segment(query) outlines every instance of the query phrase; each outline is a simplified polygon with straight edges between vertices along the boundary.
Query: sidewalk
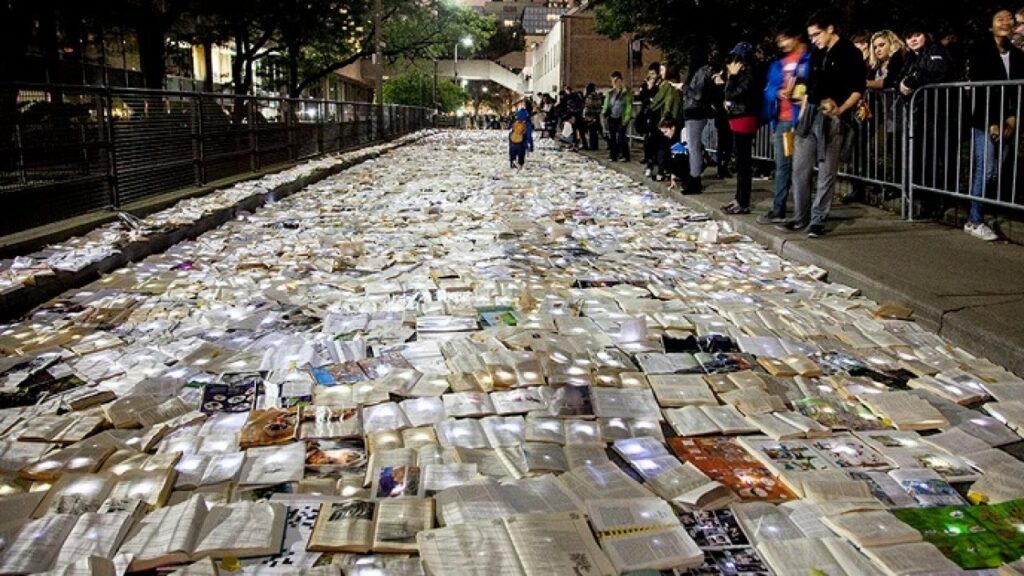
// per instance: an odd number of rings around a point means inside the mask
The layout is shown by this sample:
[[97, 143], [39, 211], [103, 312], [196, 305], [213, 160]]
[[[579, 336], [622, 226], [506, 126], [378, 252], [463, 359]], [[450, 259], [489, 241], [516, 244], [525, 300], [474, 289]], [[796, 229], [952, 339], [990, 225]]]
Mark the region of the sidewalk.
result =
[[[909, 223], [888, 212], [862, 204], [842, 205], [837, 200], [825, 229], [829, 232], [824, 239], [808, 239], [805, 233], [789, 233], [768, 225], [758, 225], [754, 219], [771, 207], [772, 181], [755, 179], [750, 215], [728, 216], [718, 209], [732, 199], [736, 181], [705, 179], [706, 190], [701, 195], [683, 196], [661, 184], [646, 179], [651, 189], [731, 223], [738, 233], [745, 234], [785, 258], [819, 266], [829, 272], [829, 279], [861, 289], [864, 295], [879, 302], [896, 302], [913, 308], [915, 320], [973, 354], [987, 358], [1024, 376], [1024, 247], [1003, 242], [987, 243], [968, 236], [962, 230], [935, 223]], [[643, 181], [643, 166], [636, 155], [630, 163], [609, 162], [606, 150], [584, 153], [603, 165]]]

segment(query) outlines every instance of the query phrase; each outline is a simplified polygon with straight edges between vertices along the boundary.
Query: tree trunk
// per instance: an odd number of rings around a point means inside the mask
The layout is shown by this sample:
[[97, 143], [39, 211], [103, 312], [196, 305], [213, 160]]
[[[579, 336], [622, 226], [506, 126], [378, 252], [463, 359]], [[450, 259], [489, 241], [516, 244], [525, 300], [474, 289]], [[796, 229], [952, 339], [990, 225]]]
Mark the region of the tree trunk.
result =
[[213, 42], [206, 38], [202, 43], [204, 58], [205, 75], [203, 83], [203, 92], [214, 92], [213, 67]]
[[153, 89], [163, 89], [166, 72], [166, 51], [165, 42], [166, 26], [151, 17], [136, 22], [136, 29], [138, 37], [140, 63], [142, 71], [145, 87]]
[[293, 98], [298, 98], [301, 92], [299, 74], [299, 50], [296, 42], [288, 42], [288, 78], [289, 96]]

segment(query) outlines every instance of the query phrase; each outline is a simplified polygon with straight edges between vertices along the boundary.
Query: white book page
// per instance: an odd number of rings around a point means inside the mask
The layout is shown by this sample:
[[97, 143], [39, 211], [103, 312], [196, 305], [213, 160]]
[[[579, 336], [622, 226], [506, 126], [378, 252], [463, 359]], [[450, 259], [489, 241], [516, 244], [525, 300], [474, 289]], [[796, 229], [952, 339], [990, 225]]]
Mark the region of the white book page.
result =
[[651, 497], [651, 492], [641, 484], [623, 472], [618, 466], [611, 462], [590, 466], [585, 466], [573, 469], [558, 478], [574, 494], [583, 501], [595, 499], [618, 499]]
[[25, 524], [0, 556], [0, 572], [7, 574], [18, 574], [40, 572], [48, 570], [53, 566], [60, 550], [76, 521], [76, 516], [68, 514], [51, 514]]
[[777, 576], [807, 576], [811, 574], [826, 574], [830, 576], [852, 576], [843, 569], [843, 564], [833, 556], [830, 550], [822, 539], [816, 538], [801, 538], [790, 540], [772, 540], [763, 542], [758, 545], [758, 550]]
[[129, 512], [115, 512], [113, 513], [86, 513], [78, 518], [57, 558], [56, 568], [62, 568], [82, 558], [90, 556], [99, 556], [105, 558], [112, 558], [133, 524], [135, 519], [134, 515]]
[[947, 558], [933, 544], [925, 542], [919, 542], [867, 549], [863, 552], [879, 566], [883, 566], [888, 574], [920, 574], [959, 573], [961, 569], [958, 565]]
[[466, 484], [438, 492], [435, 497], [438, 517], [444, 525], [449, 526], [477, 521], [501, 519], [514, 513], [514, 509], [511, 503], [505, 501], [501, 488], [498, 484], [490, 480], [485, 480]]
[[275, 503], [253, 502], [239, 502], [231, 504], [216, 505], [211, 508], [204, 521], [194, 549], [194, 556], [232, 554], [240, 557], [266, 555], [266, 551], [277, 552], [282, 542], [281, 535], [287, 510], [285, 505]]
[[505, 521], [512, 543], [527, 574], [574, 574], [579, 572], [582, 566], [589, 566], [588, 574], [595, 576], [614, 576], [618, 574], [594, 539], [586, 520], [581, 513], [560, 513], [556, 514], [532, 514], [513, 516]]
[[667, 526], [678, 525], [679, 521], [671, 507], [662, 498], [637, 498], [635, 499], [613, 499], [588, 501], [586, 505], [587, 514], [591, 523], [598, 532], [657, 526]]
[[207, 514], [206, 504], [202, 496], [196, 495], [181, 504], [160, 509], [147, 515], [132, 532], [121, 547], [118, 553], [134, 555], [133, 563], [142, 563], [171, 554], [179, 553], [187, 556], [191, 553], [198, 534]]
[[422, 532], [416, 537], [421, 558], [429, 574], [460, 576], [492, 576], [497, 575], [526, 576], [515, 549], [502, 520], [493, 520], [467, 523]]
[[681, 570], [700, 567], [704, 560], [704, 553], [681, 526], [674, 527], [639, 533], [605, 538], [602, 542], [603, 547], [612, 563], [619, 572], [646, 570], [666, 570], [674, 568]]

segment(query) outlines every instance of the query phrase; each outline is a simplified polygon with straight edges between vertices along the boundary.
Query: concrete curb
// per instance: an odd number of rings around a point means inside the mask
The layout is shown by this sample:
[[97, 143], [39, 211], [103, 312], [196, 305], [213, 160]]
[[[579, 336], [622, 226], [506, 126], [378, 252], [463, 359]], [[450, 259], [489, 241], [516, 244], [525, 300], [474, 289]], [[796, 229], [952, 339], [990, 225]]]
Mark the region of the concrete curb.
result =
[[[310, 174], [262, 193], [250, 196], [233, 205], [207, 215], [194, 223], [123, 246], [119, 252], [75, 272], [57, 271], [55, 275], [39, 277], [34, 285], [28, 285], [0, 296], [0, 323], [15, 319], [68, 290], [80, 288], [98, 279], [104, 274], [163, 251], [180, 242], [192, 239], [229, 221], [242, 212], [251, 212], [272, 201], [283, 199], [311, 185], [366, 161], [378, 158], [387, 151], [374, 153], [357, 161], [346, 161]], [[397, 136], [391, 139], [367, 144], [363, 147], [383, 145], [405, 136]], [[265, 176], [269, 173], [253, 174], [252, 179]]]
[[[921, 326], [938, 334], [975, 355], [986, 358], [1020, 375], [1024, 374], [1024, 342], [1010, 340], [1003, 334], [986, 326], [980, 308], [945, 307], [911, 286], [872, 276], [852, 266], [817, 252], [803, 235], [784, 232], [770, 226], [756, 224], [750, 215], [743, 217], [723, 214], [715, 200], [705, 195], [712, 189], [724, 191], [721, 187], [733, 185], [734, 181], [729, 179], [728, 184], [712, 184], [704, 194], [684, 196], [677, 192], [668, 190], [666, 185], [642, 177], [627, 168], [628, 164], [612, 163], [600, 153], [587, 153], [585, 157], [643, 183], [651, 190], [696, 210], [708, 213], [713, 219], [729, 222], [736, 232], [747, 236], [784, 258], [805, 264], [817, 266], [828, 271], [828, 279], [859, 289], [864, 296], [876, 301], [902, 303], [914, 310], [914, 318]], [[908, 223], [907, 227], [920, 225]]]

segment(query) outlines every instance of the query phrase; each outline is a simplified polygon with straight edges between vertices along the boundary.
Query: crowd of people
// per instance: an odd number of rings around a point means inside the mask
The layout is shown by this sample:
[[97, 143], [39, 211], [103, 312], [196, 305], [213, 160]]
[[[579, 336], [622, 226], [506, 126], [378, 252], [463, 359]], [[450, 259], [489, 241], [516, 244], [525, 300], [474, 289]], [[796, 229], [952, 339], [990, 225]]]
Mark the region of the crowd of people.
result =
[[[631, 158], [628, 130], [643, 138], [643, 162], [646, 175], [686, 194], [701, 194], [705, 169], [713, 162], [720, 178], [730, 177], [730, 159], [734, 157], [736, 182], [735, 198], [721, 209], [728, 214], [750, 214], [754, 139], [761, 126], [770, 126], [775, 162], [772, 208], [757, 218], [757, 223], [777, 225], [790, 232], [805, 231], [812, 239], [824, 236], [841, 163], [849, 160], [856, 146], [867, 146], [857, 128], [873, 116], [866, 103], [868, 91], [889, 91], [894, 95], [896, 114], [908, 114], [910, 97], [923, 86], [962, 80], [977, 82], [1024, 80], [1024, 10], [995, 9], [987, 15], [988, 33], [963, 44], [955, 33], [938, 33], [921, 22], [912, 22], [900, 31], [882, 30], [871, 33], [846, 31], [836, 12], [827, 8], [813, 14], [805, 23], [782, 26], [775, 33], [776, 58], [766, 58], [748, 42], [740, 41], [726, 54], [717, 54], [699, 45], [688, 56], [685, 73], [675, 63], [651, 64], [638, 91], [629, 88], [618, 71], [610, 76], [611, 89], [602, 95], [592, 83], [582, 92], [567, 87], [556, 97], [546, 94], [523, 104], [533, 130], [552, 138], [568, 149], [596, 150], [603, 135], [611, 160], [628, 162]], [[967, 106], [971, 130], [970, 195], [992, 198], [991, 190], [1019, 134], [1016, 115], [1021, 104], [1017, 90], [987, 90]], [[959, 150], [958, 121], [934, 113], [948, 105], [940, 92], [933, 103], [933, 116], [923, 117], [922, 106], [915, 108], [914, 131], [930, 130], [934, 145], [915, 147], [915, 183], [940, 188], [956, 178]], [[964, 231], [985, 241], [998, 237], [984, 221], [983, 202], [972, 201]], [[706, 152], [709, 123], [716, 128], [715, 154]], [[844, 201], [861, 201], [864, 187], [857, 185]]]

